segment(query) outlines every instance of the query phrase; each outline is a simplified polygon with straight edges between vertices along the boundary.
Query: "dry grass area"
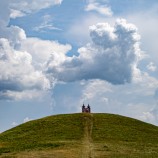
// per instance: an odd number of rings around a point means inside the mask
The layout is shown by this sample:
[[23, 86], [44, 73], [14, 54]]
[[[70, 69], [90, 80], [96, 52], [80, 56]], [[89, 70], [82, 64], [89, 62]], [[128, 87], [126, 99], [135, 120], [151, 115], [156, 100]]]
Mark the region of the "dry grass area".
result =
[[80, 158], [80, 156], [82, 153], [82, 142], [77, 142], [75, 141], [70, 143], [70, 141], [66, 142], [65, 140], [65, 145], [61, 147], [46, 149], [30, 150], [17, 152], [17, 151], [9, 153], [3, 153], [0, 157], [1, 158], [70, 158], [70, 154], [72, 158]]

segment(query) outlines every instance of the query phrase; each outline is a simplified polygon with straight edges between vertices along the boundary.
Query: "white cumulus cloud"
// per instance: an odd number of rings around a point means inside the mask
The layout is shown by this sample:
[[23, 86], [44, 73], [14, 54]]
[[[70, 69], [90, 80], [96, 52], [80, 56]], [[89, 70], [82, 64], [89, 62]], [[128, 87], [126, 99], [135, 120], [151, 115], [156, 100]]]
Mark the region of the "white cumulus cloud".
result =
[[32, 57], [28, 52], [24, 51], [23, 52], [21, 51], [16, 50], [12, 47], [10, 43], [7, 39], [1, 38], [0, 41], [0, 68], [1, 66], [0, 73], [0, 85], [1, 97], [5, 95], [5, 94], [11, 95], [10, 91], [16, 91], [20, 92], [21, 91], [35, 89], [39, 90], [44, 89], [48, 89], [50, 88], [50, 84], [48, 79], [46, 77], [42, 72], [43, 71], [35, 69], [32, 63]]
[[44, 40], [37, 38], [27, 38], [27, 39], [22, 41], [21, 43], [20, 50], [22, 51], [26, 51], [30, 53], [33, 58], [33, 62], [37, 64], [43, 64], [47, 61], [53, 56], [54, 58], [53, 64], [58, 65], [61, 61], [65, 60], [65, 54], [69, 51], [71, 50], [71, 45], [67, 44], [66, 45], [60, 44], [60, 43], [56, 41]]
[[31, 99], [35, 97], [40, 96], [41, 90], [47, 90], [53, 87], [54, 81], [52, 77], [48, 77], [45, 73], [45, 67], [50, 59], [55, 59], [51, 66], [58, 65], [65, 60], [65, 55], [67, 51], [71, 49], [71, 45], [63, 45], [58, 43], [58, 42], [46, 40], [42, 40], [37, 38], [20, 38], [21, 30], [13, 40], [10, 34], [10, 39], [4, 38], [0, 38], [0, 68], [1, 66], [0, 73], [0, 99], [18, 99], [29, 98]]
[[[49, 90], [52, 86], [54, 81], [52, 77], [48, 79], [48, 76], [44, 73], [45, 69], [44, 65], [49, 61], [50, 57], [55, 56], [58, 61], [56, 59], [56, 63], [60, 62], [60, 54], [65, 53], [72, 48], [70, 45], [63, 45], [58, 43], [54, 41], [44, 40], [36, 38], [28, 38], [23, 29], [17, 26], [8, 26], [10, 18], [14, 18], [35, 12], [48, 7], [55, 5], [61, 4], [62, 0], [44, 0], [46, 1], [41, 0], [37, 1], [25, 0], [24, 1], [18, 0], [7, 0], [2, 2], [1, 1], [0, 12], [0, 71], [0, 99], [15, 99], [15, 100], [27, 98], [31, 99], [35, 97], [40, 97], [44, 90]], [[50, 17], [45, 17], [48, 21]]]
[[141, 51], [139, 47], [139, 43], [140, 37], [138, 33], [135, 25], [128, 23], [123, 19], [118, 19], [113, 27], [106, 23], [99, 23], [90, 27], [90, 35], [92, 42], [83, 47], [78, 50], [80, 56], [66, 57], [63, 56], [63, 61], [55, 65], [53, 59], [50, 59], [50, 61], [47, 65], [47, 73], [52, 74], [56, 78], [61, 81], [67, 82], [85, 79], [98, 79], [105, 80], [113, 84], [122, 84], [133, 81], [132, 80], [135, 75], [135, 71], [140, 70], [136, 67], [138, 62], [141, 57]]

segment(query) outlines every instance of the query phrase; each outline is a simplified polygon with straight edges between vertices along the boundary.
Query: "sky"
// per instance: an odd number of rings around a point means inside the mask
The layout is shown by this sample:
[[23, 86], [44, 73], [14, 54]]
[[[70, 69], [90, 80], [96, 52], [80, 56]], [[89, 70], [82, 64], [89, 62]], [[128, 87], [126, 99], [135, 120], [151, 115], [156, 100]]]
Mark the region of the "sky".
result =
[[81, 112], [81, 107], [83, 103], [86, 105], [90, 104], [93, 113], [113, 113], [138, 119], [158, 126], [158, 47], [157, 43], [158, 39], [158, 0], [120, 0], [37, 0], [1, 0], [0, 3], [0, 132], [7, 130], [25, 122], [36, 119], [52, 115], [67, 113], [76, 113]]

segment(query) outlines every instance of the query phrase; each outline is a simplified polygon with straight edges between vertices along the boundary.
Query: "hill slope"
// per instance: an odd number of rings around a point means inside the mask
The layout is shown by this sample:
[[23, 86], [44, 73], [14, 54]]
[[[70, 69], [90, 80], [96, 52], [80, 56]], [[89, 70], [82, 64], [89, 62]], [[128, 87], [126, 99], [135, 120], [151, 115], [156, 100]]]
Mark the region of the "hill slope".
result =
[[51, 116], [37, 120], [28, 122], [5, 132], [0, 135], [0, 157], [17, 157], [21, 158], [34, 157], [44, 157], [67, 158], [69, 157], [74, 158], [102, 158], [109, 157], [113, 158], [134, 157], [141, 157], [146, 158], [153, 157], [158, 158], [158, 127], [130, 118], [117, 115], [109, 114], [65, 114], [63, 115]]

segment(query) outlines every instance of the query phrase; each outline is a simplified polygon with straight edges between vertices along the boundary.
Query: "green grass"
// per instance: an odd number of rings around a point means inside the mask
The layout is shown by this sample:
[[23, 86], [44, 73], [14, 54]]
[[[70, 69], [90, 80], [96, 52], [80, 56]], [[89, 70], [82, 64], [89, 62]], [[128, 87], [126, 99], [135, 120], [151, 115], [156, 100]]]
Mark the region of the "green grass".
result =
[[[1, 134], [0, 135], [0, 157], [20, 157], [48, 157], [65, 158], [69, 157], [80, 158], [84, 150], [84, 145], [85, 133], [91, 138], [89, 143], [91, 147], [91, 155], [95, 158], [106, 158], [104, 157], [113, 158], [129, 158], [137, 157], [148, 158], [158, 158], [158, 127], [153, 125], [149, 124], [130, 118], [117, 115], [109, 114], [65, 114], [63, 115], [58, 115], [46, 117], [38, 120], [31, 121], [9, 130]], [[86, 126], [90, 126], [87, 129]], [[89, 120], [86, 122], [84, 121]], [[87, 144], [88, 147], [88, 141]]]
[[23, 151], [27, 150], [28, 151], [36, 149], [40, 150], [52, 148], [57, 148], [66, 146], [68, 144], [73, 146], [74, 142], [80, 140], [83, 134], [83, 127], [82, 122], [81, 115], [77, 114], [72, 115], [68, 114], [66, 115], [60, 115], [52, 116], [41, 119], [35, 121], [31, 121], [27, 123], [21, 125], [5, 132], [0, 135], [0, 154], [4, 153], [17, 152]]
[[146, 157], [158, 157], [158, 127], [130, 118], [117, 115], [107, 114], [95, 114], [93, 118], [93, 125], [92, 138], [95, 143], [96, 141], [96, 149], [99, 153], [104, 155], [108, 155], [108, 157], [139, 157], [145, 158]]

